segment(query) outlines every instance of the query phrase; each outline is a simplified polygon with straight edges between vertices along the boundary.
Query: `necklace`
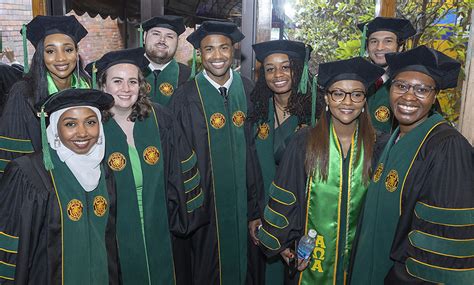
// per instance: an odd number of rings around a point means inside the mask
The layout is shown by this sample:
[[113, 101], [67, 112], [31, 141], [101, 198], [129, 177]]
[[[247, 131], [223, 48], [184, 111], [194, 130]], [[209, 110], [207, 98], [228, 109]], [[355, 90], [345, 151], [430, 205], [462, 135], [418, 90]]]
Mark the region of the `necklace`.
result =
[[277, 104], [275, 100], [273, 100], [274, 104], [275, 107], [283, 113], [283, 119], [284, 119], [291, 114], [290, 113], [290, 112], [286, 110], [284, 109], [286, 108], [284, 108], [278, 104]]

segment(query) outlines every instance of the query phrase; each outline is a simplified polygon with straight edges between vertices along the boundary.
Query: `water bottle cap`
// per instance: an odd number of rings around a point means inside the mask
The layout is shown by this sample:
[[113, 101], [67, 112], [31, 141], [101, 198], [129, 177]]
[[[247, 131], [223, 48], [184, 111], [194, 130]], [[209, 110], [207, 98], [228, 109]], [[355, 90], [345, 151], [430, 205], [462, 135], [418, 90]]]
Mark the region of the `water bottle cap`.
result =
[[317, 236], [317, 232], [313, 229], [310, 229], [308, 232], [308, 236], [312, 238], [315, 238]]

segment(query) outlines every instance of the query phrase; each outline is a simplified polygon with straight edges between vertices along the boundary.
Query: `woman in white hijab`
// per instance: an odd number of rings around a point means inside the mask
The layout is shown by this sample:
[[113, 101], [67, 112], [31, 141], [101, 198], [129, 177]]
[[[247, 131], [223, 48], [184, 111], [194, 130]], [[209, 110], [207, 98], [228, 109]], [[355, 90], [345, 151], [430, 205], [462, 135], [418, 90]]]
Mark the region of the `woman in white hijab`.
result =
[[[21, 157], [8, 163], [0, 187], [0, 283], [28, 284], [33, 280], [38, 284], [118, 284], [118, 263], [115, 233], [115, 182], [101, 163], [105, 152], [105, 143], [100, 111], [113, 105], [113, 97], [100, 91], [87, 89], [68, 89], [51, 96], [41, 105], [42, 137], [43, 151]], [[46, 130], [45, 120], [47, 115], [50, 123]]]

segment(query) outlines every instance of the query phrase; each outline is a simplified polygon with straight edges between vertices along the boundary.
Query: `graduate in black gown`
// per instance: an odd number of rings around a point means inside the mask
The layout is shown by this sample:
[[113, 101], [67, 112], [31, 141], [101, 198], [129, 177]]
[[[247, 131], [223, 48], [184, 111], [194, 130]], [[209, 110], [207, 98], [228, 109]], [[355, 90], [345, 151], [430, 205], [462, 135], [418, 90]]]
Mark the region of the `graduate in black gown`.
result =
[[0, 62], [0, 116], [1, 116], [4, 104], [5, 104], [8, 93], [12, 85], [22, 78], [22, 70], [4, 63]]
[[412, 50], [397, 54], [386, 55], [392, 81], [390, 92], [390, 103], [399, 125], [388, 142], [378, 162], [368, 192], [358, 239], [351, 281], [352, 285], [365, 284], [472, 284], [474, 280], [474, 157], [473, 148], [464, 137], [444, 120], [442, 116], [432, 110], [438, 91], [457, 86], [460, 63], [440, 52], [422, 45]]
[[[306, 68], [311, 48], [300, 42], [285, 40], [274, 40], [260, 43], [253, 45], [257, 60], [261, 62], [261, 67], [256, 85], [251, 94], [251, 100], [255, 107], [253, 113], [249, 115], [249, 120], [254, 126], [257, 153], [264, 183], [264, 192], [259, 199], [259, 208], [260, 216], [263, 216], [263, 212], [268, 200], [268, 191], [275, 175], [276, 170], [291, 139], [298, 129], [309, 124], [311, 112], [311, 92], [308, 82], [308, 74], [304, 77], [304, 72], [308, 73]], [[259, 240], [255, 240], [250, 248], [249, 272], [247, 284], [270, 284], [274, 285], [283, 284], [284, 266], [279, 256], [267, 261], [265, 256], [257, 246]], [[260, 218], [255, 225], [249, 225], [250, 235], [254, 237], [255, 228], [261, 223]]]
[[367, 109], [366, 93], [369, 86], [384, 73], [383, 69], [372, 64], [360, 57], [321, 64], [317, 81], [324, 90], [325, 110], [314, 127], [301, 129], [290, 143], [278, 168], [275, 178], [270, 187], [269, 198], [262, 220], [263, 226], [258, 233], [261, 247], [267, 256], [281, 255], [286, 261], [294, 256], [294, 244], [311, 229], [317, 231], [316, 243], [311, 260], [300, 264], [297, 270], [307, 269], [292, 276], [288, 273], [285, 277], [285, 284], [346, 284], [346, 276], [348, 272], [353, 238], [357, 228], [357, 223], [369, 182], [373, 157], [376, 156], [375, 131], [372, 127]]
[[258, 217], [256, 202], [257, 191], [262, 190], [258, 167], [255, 162], [256, 157], [253, 132], [250, 124], [246, 124], [246, 118], [251, 108], [249, 97], [253, 84], [231, 69], [234, 55], [234, 44], [244, 38], [234, 23], [206, 21], [187, 38], [196, 49], [200, 49], [204, 68], [194, 79], [181, 86], [172, 97], [170, 106], [192, 147], [196, 152], [198, 167], [204, 194], [204, 204], [209, 213], [210, 224], [199, 229], [192, 235], [192, 284], [244, 284], [247, 270], [247, 222]]
[[0, 177], [3, 173], [3, 170], [8, 162], [14, 158], [41, 150], [40, 126], [34, 105], [54, 93], [69, 88], [89, 88], [88, 77], [81, 67], [77, 44], [87, 33], [86, 29], [80, 24], [74, 16], [37, 16], [27, 25], [25, 37], [31, 42], [36, 49], [32, 61], [31, 68], [24, 78], [13, 85], [10, 91], [0, 119]]
[[23, 156], [14, 160], [8, 164], [0, 184], [0, 284], [119, 284], [119, 273], [115, 229], [116, 205], [115, 182], [110, 172], [102, 163], [105, 151], [104, 133], [102, 127], [100, 110], [110, 107], [113, 102], [112, 96], [97, 90], [83, 89], [67, 89], [50, 97], [42, 106], [42, 122], [47, 116], [49, 121], [48, 128], [42, 123], [43, 151]]
[[[189, 284], [184, 281], [190, 276], [181, 276], [183, 264], [174, 261], [177, 253], [172, 251], [172, 235], [185, 236], [200, 226], [199, 221], [203, 220], [203, 195], [196, 163], [196, 155], [188, 145], [179, 126], [169, 110], [158, 104], [151, 103], [146, 91], [146, 82], [141, 70], [145, 69], [150, 62], [144, 57], [144, 48], [137, 48], [110, 52], [94, 63], [98, 73], [99, 88], [113, 96], [115, 100], [113, 107], [104, 112], [104, 128], [106, 139], [106, 157], [108, 166], [114, 173], [117, 184], [117, 236], [123, 284]], [[89, 64], [85, 69], [89, 71], [93, 68]]]
[[146, 52], [146, 57], [150, 62], [148, 66], [143, 72], [149, 84], [149, 94], [151, 101], [163, 105], [168, 105], [171, 97], [179, 86], [185, 83], [189, 78], [192, 70], [187, 66], [178, 62], [174, 58], [178, 47], [179, 37], [186, 29], [184, 23], [183, 17], [172, 15], [164, 15], [151, 18], [143, 23], [142, 27], [144, 31], [144, 45]]

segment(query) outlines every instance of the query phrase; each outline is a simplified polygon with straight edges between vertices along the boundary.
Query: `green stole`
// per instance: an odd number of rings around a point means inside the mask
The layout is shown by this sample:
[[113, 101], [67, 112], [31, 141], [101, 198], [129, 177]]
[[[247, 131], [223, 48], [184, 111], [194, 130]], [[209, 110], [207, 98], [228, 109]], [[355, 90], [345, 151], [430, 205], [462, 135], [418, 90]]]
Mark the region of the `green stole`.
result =
[[[82, 78], [78, 81], [75, 73], [73, 73], [72, 76], [71, 84], [71, 88], [75, 88], [88, 89], [90, 88], [89, 84]], [[48, 71], [46, 76], [47, 76], [48, 92], [49, 96], [60, 91], [59, 90], [54, 82], [53, 78], [49, 72]]]
[[439, 114], [435, 113], [422, 123], [395, 142], [399, 135], [399, 127], [394, 131], [381, 156], [369, 187], [366, 201], [362, 226], [360, 230], [360, 238], [354, 263], [352, 284], [381, 284], [389, 270], [393, 266], [393, 262], [390, 258], [390, 252], [395, 232], [402, 209], [402, 200], [405, 181], [416, 158], [425, 140], [434, 128], [445, 121]]
[[50, 172], [57, 199], [59, 203], [61, 214], [62, 246], [62, 284], [95, 284], [100, 285], [109, 283], [108, 258], [105, 240], [105, 236], [109, 213], [108, 209], [110, 204], [106, 186], [104, 169], [101, 167], [102, 174], [99, 181], [97, 188], [90, 192], [87, 192], [83, 189], [65, 163], [61, 162], [56, 152], [50, 148], [51, 157], [55, 167]]
[[[316, 240], [316, 246], [312, 255], [312, 260], [307, 269], [300, 274], [300, 284], [345, 284], [345, 274], [337, 275], [338, 271], [342, 273], [347, 272], [352, 245], [361, 208], [367, 189], [363, 182], [363, 164], [364, 152], [362, 144], [360, 158], [356, 162], [358, 147], [357, 143], [358, 135], [358, 126], [354, 132], [350, 148], [346, 159], [349, 163], [344, 164], [342, 153], [342, 149], [332, 123], [330, 125], [328, 178], [326, 182], [320, 180], [317, 168], [308, 179], [307, 189], [308, 193], [307, 212], [305, 234], [310, 229], [315, 229], [318, 233]], [[343, 167], [347, 167], [346, 176], [343, 175]]]
[[247, 105], [245, 93], [241, 77], [238, 73], [231, 70], [233, 74], [233, 81], [228, 91], [228, 98], [226, 103], [219, 92], [204, 76], [202, 72], [196, 76], [195, 82], [206, 122], [209, 148], [211, 162], [212, 188], [208, 193], [214, 196], [216, 219], [220, 273], [220, 284], [244, 284], [247, 270], [247, 199], [246, 176], [246, 140], [244, 130], [244, 121], [247, 115]]
[[159, 73], [157, 78], [151, 69], [147, 68], [146, 79], [149, 84], [150, 84], [149, 95], [152, 101], [161, 105], [167, 106], [171, 97], [175, 91], [178, 87], [179, 70], [179, 66], [175, 59], [172, 59], [168, 65]]
[[375, 129], [385, 133], [391, 133], [392, 130], [393, 116], [389, 101], [389, 96], [390, 84], [387, 80], [375, 93], [368, 97], [367, 102], [372, 123]]
[[[263, 123], [255, 126], [254, 129], [257, 134], [255, 144], [261, 168], [264, 185], [264, 205], [268, 204], [270, 186], [275, 177], [276, 167], [276, 159], [275, 155], [283, 146], [295, 132], [298, 125], [298, 120], [296, 116], [291, 116], [286, 120], [276, 129], [274, 128], [275, 122], [275, 114], [273, 106], [273, 99], [269, 99], [268, 122]], [[283, 284], [284, 267], [279, 257], [271, 260], [267, 260], [265, 276], [265, 284], [272, 285]], [[280, 157], [284, 153], [279, 153]]]
[[119, 125], [112, 119], [103, 124], [106, 140], [106, 156], [109, 167], [113, 170], [117, 184], [117, 237], [123, 284], [174, 284], [175, 280], [169, 227], [168, 223], [167, 200], [165, 193], [164, 161], [160, 137], [159, 127], [154, 108], [149, 117], [142, 121], [136, 120], [133, 131], [136, 149], [140, 156], [140, 164], [143, 176], [142, 195], [144, 227], [144, 236], [143, 234], [135, 183], [126, 137]]

